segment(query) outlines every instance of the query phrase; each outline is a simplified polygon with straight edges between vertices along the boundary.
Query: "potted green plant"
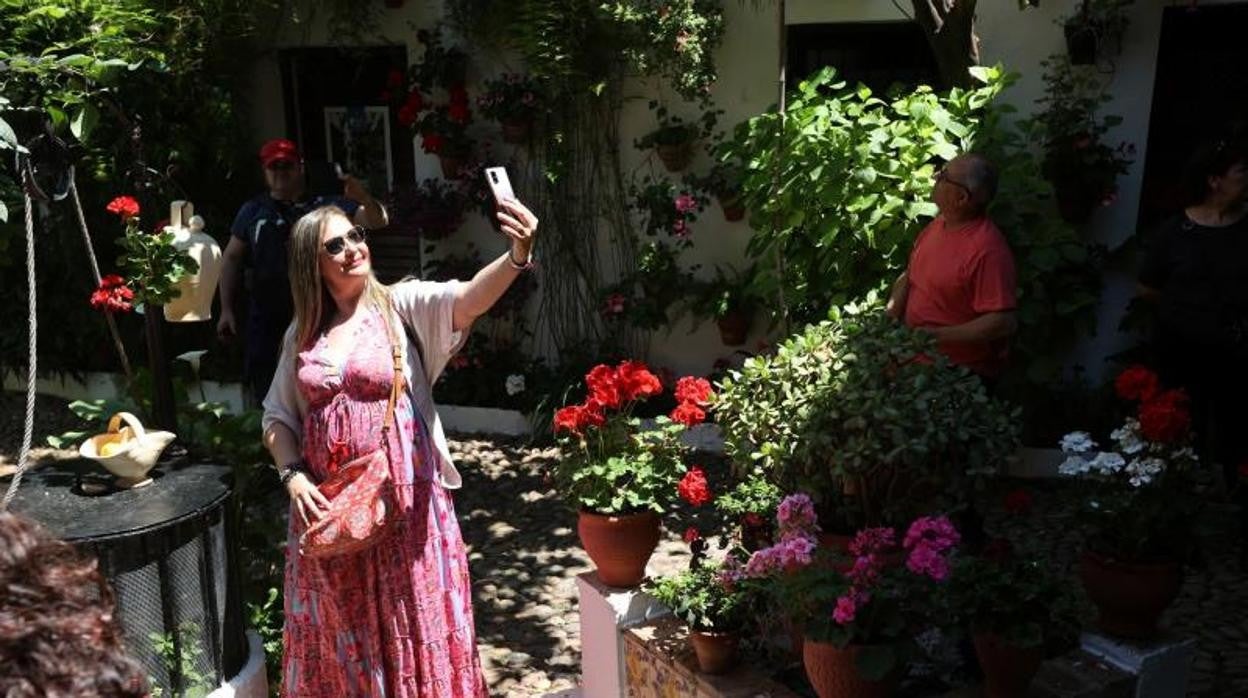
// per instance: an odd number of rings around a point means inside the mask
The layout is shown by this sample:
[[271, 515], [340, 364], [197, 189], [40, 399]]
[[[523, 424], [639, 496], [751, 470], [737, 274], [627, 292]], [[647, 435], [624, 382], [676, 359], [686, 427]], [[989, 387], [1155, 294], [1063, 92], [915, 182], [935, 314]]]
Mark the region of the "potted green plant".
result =
[[644, 219], [643, 229], [648, 237], [671, 237], [682, 247], [691, 246], [692, 226], [706, 206], [708, 197], [694, 187], [678, 187], [667, 179], [647, 176], [630, 184], [630, 208], [639, 213]]
[[543, 94], [540, 84], [531, 77], [508, 73], [496, 79], [486, 81], [484, 94], [478, 99], [478, 106], [484, 114], [500, 123], [504, 142], [515, 144], [527, 142], [535, 118], [543, 107]]
[[1109, 44], [1119, 45], [1128, 22], [1124, 13], [1125, 7], [1132, 4], [1134, 0], [1082, 0], [1077, 12], [1063, 21], [1063, 28], [1067, 46], [1067, 55], [1071, 64], [1076, 65], [1094, 64], [1104, 52]]
[[438, 157], [445, 180], [456, 180], [471, 156], [473, 141], [467, 132], [472, 120], [467, 93], [462, 87], [451, 90], [449, 103], [429, 106], [416, 123], [423, 151]]
[[740, 346], [745, 343], [759, 298], [753, 290], [754, 265], [741, 272], [729, 265], [729, 272], [725, 273], [722, 267], [717, 266], [715, 277], [709, 281], [699, 282], [693, 294], [692, 311], [695, 316], [713, 318], [718, 326], [722, 342], [727, 346]]
[[719, 112], [707, 109], [696, 121], [687, 121], [676, 115], [671, 114], [667, 108], [652, 100], [649, 106], [655, 113], [659, 126], [635, 142], [637, 148], [644, 150], [653, 148], [669, 172], [680, 172], [687, 168], [692, 159], [694, 143], [701, 138], [707, 138], [713, 133]]
[[583, 402], [556, 410], [554, 424], [562, 455], [555, 469], [555, 479], [563, 495], [579, 510], [578, 531], [583, 547], [594, 562], [601, 582], [612, 587], [635, 587], [644, 576], [645, 566], [658, 541], [660, 516], [690, 486], [681, 482], [691, 470], [685, 463], [687, 448], [679, 441], [684, 430], [705, 420], [704, 407], [712, 395], [709, 382], [688, 376], [679, 380], [675, 388], [676, 408], [668, 415], [659, 415], [649, 427], [631, 414], [638, 403], [662, 394], [663, 388], [658, 378], [640, 361], [625, 361], [615, 366], [599, 364], [586, 374], [587, 395]]
[[625, 323], [647, 330], [656, 330], [668, 325], [672, 321], [669, 315], [673, 307], [683, 308], [683, 298], [688, 294], [694, 283], [693, 275], [681, 266], [677, 259], [678, 249], [657, 239], [641, 247], [635, 270], [616, 282], [600, 289], [600, 312], [609, 327], [618, 327]]
[[700, 671], [707, 674], [722, 674], [734, 669], [741, 630], [746, 620], [750, 597], [750, 588], [738, 583], [735, 576], [741, 564], [732, 559], [725, 562], [714, 563], [697, 556], [688, 570], [661, 578], [646, 586], [645, 590], [687, 624], [690, 632], [689, 639], [697, 658]]
[[1062, 447], [1068, 456], [1058, 472], [1081, 481], [1079, 519], [1086, 545], [1078, 568], [1086, 591], [1100, 612], [1099, 623], [1103, 631], [1126, 638], [1146, 638], [1154, 636], [1160, 616], [1178, 595], [1182, 580], [1182, 565], [1192, 550], [1191, 530], [1199, 505], [1193, 494], [1198, 460], [1192, 446], [1191, 420], [1187, 395], [1179, 389], [1164, 390], [1156, 374], [1143, 366], [1131, 366], [1116, 377], [1115, 390], [1133, 409], [1121, 426], [1110, 434], [1114, 450], [1105, 450], [1086, 432], [1074, 432], [1063, 437]]
[[985, 698], [1011, 698], [1025, 694], [1041, 663], [1051, 649], [1073, 643], [1078, 631], [1078, 619], [1069, 582], [1055, 574], [1047, 563], [1035, 554], [1017, 550], [1006, 538], [997, 538], [989, 542], [978, 555], [960, 557], [955, 563], [948, 590], [949, 617], [970, 631], [984, 677], [983, 687]]
[[782, 607], [797, 615], [803, 631], [802, 656], [808, 678], [819, 697], [882, 698], [893, 695], [911, 647], [914, 629], [934, 621], [940, 609], [940, 602], [960, 536], [944, 516], [916, 518], [901, 535], [892, 527], [873, 527], [858, 531], [847, 546], [847, 556], [835, 552], [827, 562], [816, 559], [830, 553], [814, 547], [818, 521], [811, 498], [800, 494], [787, 497], [777, 509], [777, 526], [781, 539], [772, 547], [753, 552], [743, 571], [744, 578], [760, 581]]
[[964, 508], [977, 480], [996, 475], [1017, 447], [1017, 417], [1014, 408], [989, 396], [980, 380], [964, 369], [952, 366], [936, 347], [930, 335], [904, 326], [887, 316], [878, 297], [833, 311], [833, 320], [811, 325], [781, 344], [775, 354], [750, 358], [720, 384], [714, 405], [728, 455], [738, 462], [755, 464], [785, 491], [807, 491], [815, 500], [826, 532], [848, 533], [866, 526], [897, 525], [920, 515]]
[[1045, 60], [1044, 65], [1045, 94], [1038, 102], [1043, 108], [1035, 117], [1042, 124], [1045, 138], [1042, 174], [1052, 183], [1060, 216], [1070, 224], [1084, 223], [1098, 206], [1108, 206], [1116, 200], [1118, 177], [1125, 174], [1134, 157], [1134, 145], [1125, 142], [1107, 143], [1107, 133], [1121, 122], [1121, 118], [1113, 115], [1100, 116], [1099, 112], [1108, 99], [1098, 77], [1090, 72], [1073, 67], [1067, 61]]
[[700, 187], [710, 192], [718, 201], [726, 221], [735, 222], [744, 219], [746, 210], [742, 195], [742, 184], [745, 170], [734, 160], [717, 160], [708, 174], [701, 178], [694, 178]]
[[738, 481], [732, 489], [722, 493], [715, 500], [716, 508], [726, 520], [738, 522], [741, 547], [750, 552], [769, 546], [774, 542], [774, 527], [771, 523], [781, 499], [781, 490], [758, 470], [754, 470]]

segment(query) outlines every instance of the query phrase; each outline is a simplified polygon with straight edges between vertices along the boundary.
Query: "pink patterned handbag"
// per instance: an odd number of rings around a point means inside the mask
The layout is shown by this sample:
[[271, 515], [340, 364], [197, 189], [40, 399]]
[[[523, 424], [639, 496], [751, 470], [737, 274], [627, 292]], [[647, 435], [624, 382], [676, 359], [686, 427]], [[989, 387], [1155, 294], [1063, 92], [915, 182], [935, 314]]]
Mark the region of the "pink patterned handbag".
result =
[[387, 301], [386, 324], [391, 343], [394, 373], [390, 395], [381, 430], [381, 445], [378, 449], [344, 463], [317, 488], [331, 504], [323, 517], [312, 524], [299, 538], [300, 554], [312, 558], [325, 558], [357, 552], [374, 546], [390, 528], [395, 516], [396, 504], [389, 466], [388, 434], [393, 424], [396, 403], [405, 387], [401, 349], [392, 325], [392, 308]]

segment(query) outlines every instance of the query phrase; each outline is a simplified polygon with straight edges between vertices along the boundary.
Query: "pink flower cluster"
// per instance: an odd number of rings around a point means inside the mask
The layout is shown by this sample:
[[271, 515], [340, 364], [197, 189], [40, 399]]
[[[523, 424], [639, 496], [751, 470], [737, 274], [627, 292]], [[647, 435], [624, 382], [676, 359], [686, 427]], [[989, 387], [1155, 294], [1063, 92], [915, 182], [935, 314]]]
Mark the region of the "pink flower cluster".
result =
[[777, 520], [780, 539], [775, 545], [754, 552], [745, 566], [745, 575], [752, 578], [765, 577], [811, 564], [816, 546], [817, 519], [812, 501], [805, 493], [786, 496], [777, 509]]
[[856, 588], [852, 588], [846, 594], [838, 598], [833, 614], [834, 621], [841, 625], [851, 623], [855, 619], [859, 607], [867, 603], [870, 599], [870, 593]]
[[923, 517], [914, 521], [907, 532], [903, 544], [904, 548], [909, 551], [906, 568], [917, 574], [925, 575], [936, 581], [943, 581], [948, 577], [949, 569], [947, 553], [960, 542], [960, 536], [947, 517]]

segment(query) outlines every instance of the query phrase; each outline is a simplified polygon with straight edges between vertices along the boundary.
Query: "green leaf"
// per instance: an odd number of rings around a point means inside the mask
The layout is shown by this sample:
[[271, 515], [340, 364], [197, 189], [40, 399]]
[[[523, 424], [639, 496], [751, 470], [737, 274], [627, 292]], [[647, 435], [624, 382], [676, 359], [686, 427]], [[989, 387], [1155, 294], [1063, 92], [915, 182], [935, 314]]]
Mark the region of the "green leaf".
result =
[[861, 677], [869, 681], [881, 681], [893, 671], [896, 664], [896, 653], [891, 645], [866, 645], [860, 647], [856, 659], [856, 665]]
[[18, 142], [16, 134], [10, 125], [2, 118], [0, 118], [0, 149], [18, 149], [21, 147]]
[[56, 65], [60, 67], [83, 68], [91, 65], [97, 60], [88, 55], [80, 54], [74, 54], [60, 58], [56, 61]]
[[91, 104], [85, 103], [75, 114], [71, 120], [70, 125], [71, 133], [80, 141], [85, 141], [98, 122], [99, 117], [98, 110]]

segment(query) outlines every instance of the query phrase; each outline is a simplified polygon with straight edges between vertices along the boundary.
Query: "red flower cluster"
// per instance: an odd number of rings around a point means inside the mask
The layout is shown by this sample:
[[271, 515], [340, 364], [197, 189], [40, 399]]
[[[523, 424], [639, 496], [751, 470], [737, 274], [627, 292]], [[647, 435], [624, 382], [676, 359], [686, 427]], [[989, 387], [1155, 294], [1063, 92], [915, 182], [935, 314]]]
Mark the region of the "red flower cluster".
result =
[[689, 427], [702, 423], [706, 419], [706, 414], [703, 408], [709, 401], [713, 394], [710, 383], [706, 379], [687, 376], [679, 379], [676, 384], [675, 393], [678, 404], [669, 415], [670, 419]]
[[686, 473], [677, 486], [678, 493], [680, 497], [694, 507], [699, 507], [710, 501], [712, 497], [705, 474], [700, 466], [693, 465]]
[[119, 275], [113, 274], [102, 277], [99, 286], [91, 295], [90, 304], [93, 309], [105, 312], [126, 312], [132, 310], [133, 306], [134, 292], [127, 286], [124, 278]]
[[127, 196], [119, 196], [110, 201], [106, 208], [107, 212], [119, 215], [123, 221], [127, 221], [139, 215], [140, 211], [139, 203], [133, 197]]
[[425, 152], [436, 155], [441, 152], [444, 142], [444, 138], [439, 134], [432, 132], [422, 132], [422, 148]]
[[450, 100], [447, 113], [448, 118], [458, 124], [467, 124], [471, 116], [469, 105], [468, 94], [463, 85], [457, 85], [450, 88], [449, 92]]
[[683, 535], [684, 543], [691, 544], [702, 538], [700, 531], [695, 527], [691, 526], [686, 529]]
[[418, 90], [414, 90], [408, 94], [404, 103], [398, 111], [397, 119], [402, 126], [406, 127], [410, 127], [417, 121], [419, 114], [424, 108], [423, 98]]
[[1159, 394], [1143, 403], [1139, 411], [1140, 430], [1144, 437], [1151, 441], [1163, 443], [1175, 443], [1185, 438], [1191, 425], [1187, 393], [1180, 389], [1172, 389]]
[[596, 366], [585, 376], [589, 392], [584, 404], [564, 407], [556, 412], [554, 422], [555, 432], [564, 431], [581, 435], [586, 427], [598, 427], [604, 424], [607, 410], [619, 408], [632, 402], [659, 394], [663, 390], [659, 380], [641, 361], [625, 361], [614, 367], [602, 364]]
[[1160, 388], [1160, 382], [1156, 374], [1146, 367], [1139, 365], [1133, 365], [1120, 373], [1115, 381], [1115, 391], [1122, 400], [1143, 401], [1151, 400], [1158, 392]]

